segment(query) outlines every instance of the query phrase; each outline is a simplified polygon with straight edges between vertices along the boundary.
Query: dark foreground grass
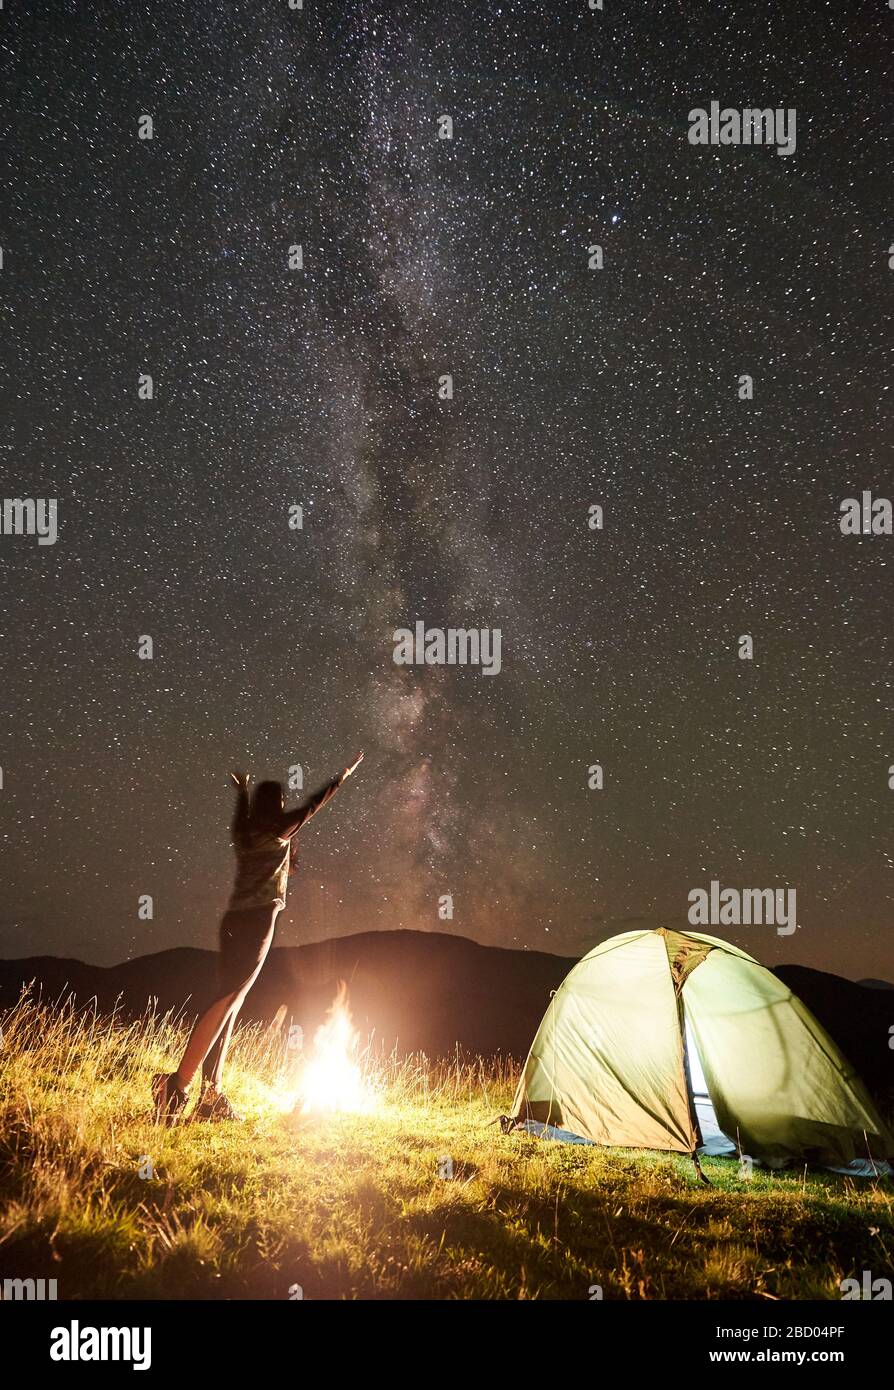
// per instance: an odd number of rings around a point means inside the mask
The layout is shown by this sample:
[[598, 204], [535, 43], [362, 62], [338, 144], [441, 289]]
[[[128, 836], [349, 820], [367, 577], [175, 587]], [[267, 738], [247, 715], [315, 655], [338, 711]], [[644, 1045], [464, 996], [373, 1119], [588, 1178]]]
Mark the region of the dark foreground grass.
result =
[[669, 1155], [563, 1146], [503, 1133], [491, 1122], [511, 1101], [514, 1068], [503, 1063], [384, 1058], [369, 1064], [377, 1086], [377, 1107], [372, 1114], [298, 1118], [291, 1114], [280, 1038], [247, 1028], [237, 1036], [228, 1091], [249, 1115], [245, 1123], [157, 1129], [150, 1121], [148, 1090], [152, 1072], [172, 1066], [184, 1039], [177, 1022], [148, 1016], [134, 1025], [25, 1000], [3, 1018], [0, 1057], [0, 1278], [55, 1277], [60, 1298], [290, 1298], [300, 1289], [305, 1298], [587, 1299], [596, 1285], [605, 1299], [838, 1299], [841, 1279], [867, 1271], [890, 1278], [894, 1245], [894, 1182], [854, 1180], [813, 1171], [741, 1178], [734, 1160], [704, 1161], [711, 1188], [698, 1185], [689, 1160]]

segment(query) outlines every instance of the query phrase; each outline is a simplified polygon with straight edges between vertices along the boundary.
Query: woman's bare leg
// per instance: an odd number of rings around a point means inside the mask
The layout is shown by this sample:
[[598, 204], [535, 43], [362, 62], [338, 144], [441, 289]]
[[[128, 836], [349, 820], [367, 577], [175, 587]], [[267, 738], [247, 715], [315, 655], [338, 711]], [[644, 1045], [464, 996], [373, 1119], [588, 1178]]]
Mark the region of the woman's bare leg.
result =
[[[203, 1067], [213, 1050], [210, 1066], [204, 1068], [204, 1077], [219, 1090], [222, 1070], [234, 1025], [244, 1000], [259, 974], [272, 943], [279, 907], [272, 907], [269, 912], [261, 913], [261, 929], [263, 933], [259, 938], [252, 936], [249, 942], [253, 964], [234, 990], [216, 999], [196, 1021], [176, 1075], [178, 1085], [183, 1089], [187, 1088], [199, 1067]], [[234, 982], [227, 966], [227, 952], [232, 950], [234, 942], [238, 945], [240, 928], [234, 930], [232, 914], [227, 914], [221, 924], [221, 959], [224, 965], [223, 976], [231, 986]]]
[[215, 1000], [196, 1021], [176, 1074], [177, 1083], [183, 1090], [187, 1089], [190, 1083], [227, 1022], [227, 1016], [239, 994], [230, 994]]
[[203, 1086], [209, 1085], [219, 1092], [221, 1087], [222, 1073], [235, 1023], [244, 1000], [244, 993], [240, 993], [233, 1001], [217, 1037], [202, 1063], [202, 1076]]
[[[213, 1086], [216, 1091], [220, 1090], [223, 1068], [235, 1023], [247, 995], [261, 970], [263, 963], [263, 958], [236, 995], [232, 996], [230, 1007], [216, 1038], [203, 1061], [203, 1081]], [[272, 926], [262, 952], [265, 958], [273, 935]]]

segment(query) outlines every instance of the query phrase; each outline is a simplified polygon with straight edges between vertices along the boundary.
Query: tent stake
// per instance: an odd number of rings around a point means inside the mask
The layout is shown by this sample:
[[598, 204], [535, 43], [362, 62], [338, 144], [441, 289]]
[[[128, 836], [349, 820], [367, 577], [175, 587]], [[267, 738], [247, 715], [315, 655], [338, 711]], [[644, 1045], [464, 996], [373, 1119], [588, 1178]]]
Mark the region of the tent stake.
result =
[[698, 1155], [696, 1151], [693, 1151], [691, 1156], [697, 1174], [700, 1181], [704, 1184], [710, 1186], [712, 1185], [705, 1175], [701, 1167]]

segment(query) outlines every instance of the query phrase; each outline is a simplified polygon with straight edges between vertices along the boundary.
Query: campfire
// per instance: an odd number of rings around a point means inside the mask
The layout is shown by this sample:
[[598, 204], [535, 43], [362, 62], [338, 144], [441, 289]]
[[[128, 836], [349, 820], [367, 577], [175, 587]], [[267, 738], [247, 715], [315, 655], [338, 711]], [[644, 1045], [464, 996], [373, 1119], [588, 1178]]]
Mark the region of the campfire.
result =
[[296, 1111], [301, 1114], [328, 1112], [368, 1112], [375, 1107], [374, 1095], [364, 1076], [359, 1060], [359, 1035], [354, 1027], [348, 1003], [347, 986], [341, 981], [336, 996], [329, 1009], [324, 1023], [317, 1029], [310, 1055], [299, 1078]]

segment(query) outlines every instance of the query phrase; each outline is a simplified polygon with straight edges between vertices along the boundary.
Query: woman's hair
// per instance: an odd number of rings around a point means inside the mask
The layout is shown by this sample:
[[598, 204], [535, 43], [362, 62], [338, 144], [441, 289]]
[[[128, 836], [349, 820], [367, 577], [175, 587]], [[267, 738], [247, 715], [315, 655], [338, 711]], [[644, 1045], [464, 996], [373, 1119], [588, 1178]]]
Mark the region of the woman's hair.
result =
[[281, 784], [276, 781], [263, 781], [257, 787], [253, 796], [251, 812], [251, 820], [260, 825], [269, 825], [274, 823], [281, 815], [283, 808], [283, 792]]

